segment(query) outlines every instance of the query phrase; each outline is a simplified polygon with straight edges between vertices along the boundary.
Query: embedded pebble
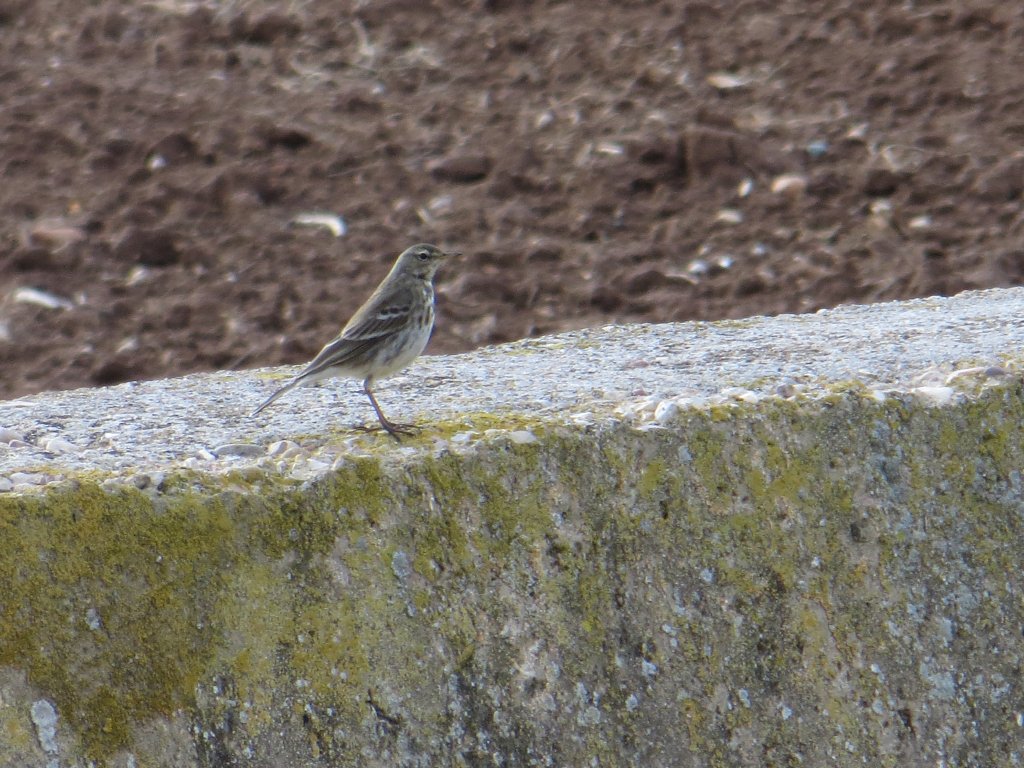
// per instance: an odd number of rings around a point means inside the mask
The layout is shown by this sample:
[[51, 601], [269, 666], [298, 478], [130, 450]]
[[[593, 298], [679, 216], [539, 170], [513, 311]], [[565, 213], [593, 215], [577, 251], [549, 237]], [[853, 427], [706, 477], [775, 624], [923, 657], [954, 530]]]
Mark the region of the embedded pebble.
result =
[[922, 387], [917, 387], [911, 390], [912, 394], [928, 402], [929, 404], [940, 407], [948, 405], [953, 401], [957, 393], [956, 390], [950, 387], [936, 386], [924, 386]]
[[677, 417], [679, 410], [677, 403], [673, 400], [662, 400], [656, 407], [654, 411], [654, 419], [660, 424], [667, 424]]
[[809, 142], [806, 148], [807, 154], [813, 158], [819, 158], [828, 152], [829, 145], [827, 141], [819, 139]]
[[18, 440], [22, 437], [16, 432], [8, 428], [0, 428], [0, 442], [9, 443], [14, 440]]
[[706, 275], [711, 270], [708, 262], [702, 259], [694, 259], [687, 264], [686, 271], [690, 276], [695, 277]]
[[694, 396], [684, 397], [677, 399], [677, 403], [682, 407], [693, 409], [701, 409], [707, 406], [709, 402], [708, 397], [698, 395]]
[[94, 443], [95, 447], [113, 448], [118, 444], [117, 435], [111, 432], [105, 432]]
[[572, 414], [569, 418], [572, 422], [580, 426], [588, 426], [594, 423], [594, 414], [589, 411], [585, 411]]
[[295, 442], [288, 440], [280, 440], [272, 443], [268, 446], [266, 452], [268, 456], [286, 458], [292, 457], [301, 454], [301, 447]]
[[0, 492], [9, 492], [13, 489], [14, 485], [10, 479], [6, 477], [0, 477]]
[[43, 446], [45, 451], [57, 454], [63, 454], [81, 451], [80, 447], [68, 441], [58, 437], [47, 439]]
[[791, 398], [796, 396], [800, 391], [796, 385], [790, 382], [786, 382], [778, 385], [775, 390], [777, 395], [783, 398]]
[[801, 194], [806, 190], [808, 183], [807, 177], [800, 174], [784, 174], [775, 178], [771, 184], [771, 191], [776, 194]]
[[450, 439], [451, 442], [455, 444], [465, 444], [471, 442], [477, 435], [477, 433], [473, 431], [465, 431], [454, 434]]
[[165, 476], [165, 472], [154, 472], [152, 473], [141, 473], [133, 476], [131, 479], [132, 484], [140, 490], [151, 488], [158, 489], [163, 483]]
[[310, 479], [323, 474], [332, 469], [332, 463], [310, 458], [300, 458], [285, 470], [290, 477], [298, 479]]
[[741, 211], [734, 209], [720, 209], [715, 216], [715, 221], [728, 224], [738, 224], [743, 222], [743, 215]]
[[537, 442], [538, 438], [535, 434], [527, 430], [518, 430], [508, 433], [508, 437], [510, 441], [516, 444], [529, 444]]
[[297, 215], [291, 222], [296, 225], [321, 227], [327, 229], [335, 237], [340, 237], [346, 234], [347, 230], [347, 226], [343, 218], [337, 214], [317, 212], [310, 212]]
[[217, 447], [212, 450], [212, 455], [217, 458], [221, 458], [229, 456], [242, 457], [253, 457], [265, 455], [265, 449], [259, 445], [248, 443], [229, 443]]
[[46, 754], [58, 754], [58, 747], [56, 729], [58, 718], [55, 708], [49, 701], [42, 699], [34, 702], [31, 707], [30, 713], [32, 721], [35, 726], [40, 745]]
[[26, 303], [31, 304], [49, 309], [61, 309], [65, 310], [72, 309], [74, 305], [65, 298], [37, 289], [29, 287], [21, 287], [14, 290], [11, 295], [12, 300], [17, 303]]
[[41, 473], [14, 472], [8, 476], [9, 480], [16, 486], [21, 485], [40, 485], [45, 482], [46, 476]]
[[408, 555], [403, 550], [396, 550], [392, 557], [391, 567], [392, 571], [396, 578], [403, 582], [407, 580], [412, 575], [413, 571]]
[[456, 183], [471, 183], [485, 178], [491, 171], [494, 165], [493, 161], [489, 156], [468, 154], [444, 158], [430, 163], [427, 170], [438, 180]]
[[719, 395], [725, 398], [740, 399], [750, 391], [741, 387], [728, 387], [719, 391]]
[[713, 87], [719, 90], [730, 90], [743, 88], [751, 84], [752, 79], [748, 76], [727, 72], [717, 72], [707, 76], [706, 82]]

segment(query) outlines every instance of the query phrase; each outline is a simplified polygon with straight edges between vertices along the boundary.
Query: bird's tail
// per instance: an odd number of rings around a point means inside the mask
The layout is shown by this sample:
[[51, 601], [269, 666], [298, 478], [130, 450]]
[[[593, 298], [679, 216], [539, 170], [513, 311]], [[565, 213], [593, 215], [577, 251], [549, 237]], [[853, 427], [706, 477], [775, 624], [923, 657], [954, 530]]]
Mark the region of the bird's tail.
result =
[[275, 401], [300, 383], [299, 379], [293, 380], [276, 391], [250, 414], [250, 418], [254, 417]]

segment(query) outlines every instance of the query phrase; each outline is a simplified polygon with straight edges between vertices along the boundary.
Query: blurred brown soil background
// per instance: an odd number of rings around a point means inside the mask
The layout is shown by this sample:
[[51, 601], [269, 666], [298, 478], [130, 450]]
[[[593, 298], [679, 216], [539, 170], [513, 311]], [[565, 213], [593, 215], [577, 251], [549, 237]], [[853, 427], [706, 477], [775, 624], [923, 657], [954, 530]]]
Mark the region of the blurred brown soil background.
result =
[[[439, 323], [429, 351], [441, 353], [578, 327], [615, 322], [734, 318], [1018, 284], [1024, 274], [1024, 4], [959, 0], [724, 1], [330, 0], [187, 2], [183, 0], [0, 0], [0, 397], [200, 371], [305, 362], [335, 333], [409, 243], [429, 240], [466, 254], [439, 277]], [[348, 230], [338, 238], [325, 227], [295, 225], [296, 216], [313, 212], [338, 214]]]

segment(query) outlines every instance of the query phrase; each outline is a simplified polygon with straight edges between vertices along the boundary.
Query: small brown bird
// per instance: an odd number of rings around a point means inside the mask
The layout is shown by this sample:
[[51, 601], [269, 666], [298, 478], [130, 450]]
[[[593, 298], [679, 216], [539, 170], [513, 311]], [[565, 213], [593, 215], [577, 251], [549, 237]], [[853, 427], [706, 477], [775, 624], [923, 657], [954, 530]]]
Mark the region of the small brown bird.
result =
[[435, 246], [427, 244], [417, 244], [402, 252], [389, 273], [366, 302], [359, 308], [335, 339], [328, 343], [297, 377], [275, 392], [250, 415], [254, 416], [291, 389], [328, 378], [341, 376], [363, 380], [363, 391], [369, 399], [382, 428], [397, 439], [400, 434], [412, 434], [413, 426], [391, 422], [384, 415], [372, 391], [374, 383], [403, 369], [419, 356], [427, 344], [433, 328], [435, 298], [432, 280], [443, 260], [459, 253], [445, 253]]

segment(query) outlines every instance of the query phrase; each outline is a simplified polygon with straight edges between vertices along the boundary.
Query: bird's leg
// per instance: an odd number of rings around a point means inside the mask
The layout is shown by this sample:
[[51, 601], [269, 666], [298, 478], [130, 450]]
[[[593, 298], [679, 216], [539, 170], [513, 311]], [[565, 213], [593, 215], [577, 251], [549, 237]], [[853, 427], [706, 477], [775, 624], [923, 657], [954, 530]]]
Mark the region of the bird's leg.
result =
[[382, 428], [389, 434], [397, 439], [403, 434], [408, 435], [415, 434], [418, 428], [410, 424], [400, 424], [392, 422], [384, 415], [372, 391], [369, 378], [364, 381], [363, 389], [373, 407]]

